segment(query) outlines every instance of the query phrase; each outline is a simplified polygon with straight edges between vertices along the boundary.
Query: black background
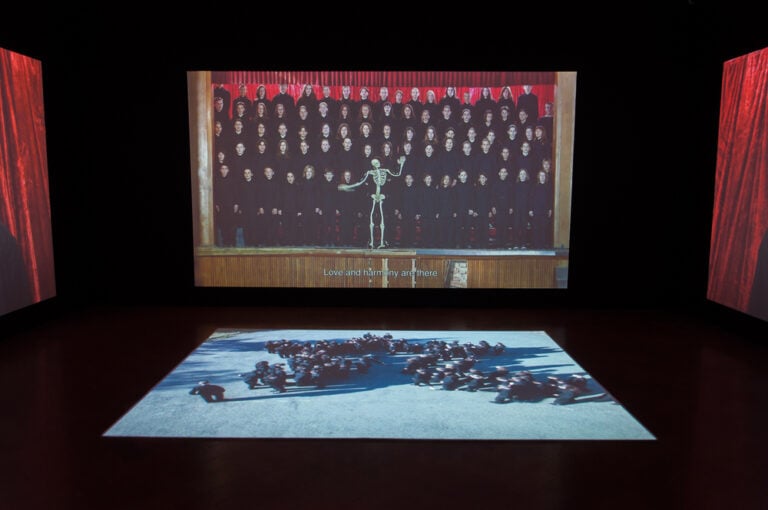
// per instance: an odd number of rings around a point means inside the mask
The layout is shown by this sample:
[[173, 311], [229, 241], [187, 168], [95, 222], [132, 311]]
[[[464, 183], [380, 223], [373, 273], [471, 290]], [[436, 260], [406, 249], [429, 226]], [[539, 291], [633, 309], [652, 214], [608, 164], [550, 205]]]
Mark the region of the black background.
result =
[[[529, 508], [765, 508], [766, 448], [767, 324], [706, 301], [706, 288], [723, 61], [768, 46], [763, 20], [744, 2], [672, 1], [659, 7], [622, 3], [598, 10], [583, 5], [474, 5], [452, 10], [446, 5], [424, 5], [429, 12], [379, 5], [280, 6], [277, 14], [264, 4], [209, 4], [201, 11], [160, 16], [155, 7], [105, 5], [101, 12], [64, 5], [55, 12], [32, 4], [26, 13], [3, 12], [0, 46], [42, 59], [58, 297], [0, 319], [0, 436], [2, 501], [17, 508], [231, 508], [257, 504], [267, 507], [401, 508], [418, 507], [474, 508], [492, 503], [523, 504]], [[194, 287], [186, 71], [256, 69], [428, 69], [577, 71], [570, 282], [567, 290], [535, 291], [508, 290], [198, 289]], [[530, 329], [547, 331], [659, 439], [653, 442], [475, 441], [260, 441], [127, 439], [111, 440], [100, 435], [217, 327], [263, 327], [279, 328]]]

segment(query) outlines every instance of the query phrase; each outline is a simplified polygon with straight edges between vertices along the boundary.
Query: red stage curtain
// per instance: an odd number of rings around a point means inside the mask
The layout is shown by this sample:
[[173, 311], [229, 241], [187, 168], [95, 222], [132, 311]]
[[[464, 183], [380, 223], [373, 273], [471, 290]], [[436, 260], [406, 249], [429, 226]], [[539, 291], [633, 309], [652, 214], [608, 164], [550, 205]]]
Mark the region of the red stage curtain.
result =
[[404, 87], [454, 86], [459, 87], [487, 86], [500, 88], [506, 85], [523, 84], [531, 85], [553, 83], [555, 79], [555, 72], [501, 72], [491, 71], [485, 72], [443, 71], [271, 71], [227, 71], [212, 73], [212, 80], [217, 83], [274, 83], [327, 85], [340, 87], [344, 85], [378, 87], [386, 86], [391, 88]]
[[755, 273], [757, 252], [764, 233], [768, 226], [768, 136], [766, 108], [768, 108], [768, 49], [743, 56], [725, 63], [722, 83], [720, 116], [708, 289], [708, 298], [737, 310], [746, 311]]
[[35, 302], [55, 296], [55, 279], [54, 272], [44, 115], [44, 105], [41, 61], [0, 48], [0, 220], [8, 229], [20, 245], [29, 276]]
[[555, 72], [466, 72], [454, 71], [446, 72], [428, 71], [424, 72], [406, 71], [364, 71], [360, 72], [342, 71], [285, 72], [271, 71], [213, 71], [212, 82], [223, 84], [234, 100], [239, 94], [239, 85], [245, 83], [249, 99], [254, 99], [258, 85], [264, 85], [269, 100], [278, 92], [280, 83], [288, 84], [288, 93], [297, 98], [301, 96], [305, 84], [313, 85], [316, 97], [322, 97], [322, 86], [331, 86], [331, 96], [337, 99], [341, 97], [342, 86], [350, 86], [352, 98], [358, 101], [360, 87], [368, 87], [371, 100], [375, 102], [380, 99], [379, 88], [389, 87], [389, 100], [394, 102], [396, 89], [404, 92], [403, 102], [409, 101], [411, 87], [420, 87], [420, 101], [425, 102], [428, 89], [434, 90], [438, 102], [444, 95], [447, 87], [452, 86], [456, 87], [456, 97], [461, 100], [464, 92], [469, 92], [473, 105], [479, 98], [483, 87], [490, 87], [493, 99], [498, 100], [503, 86], [510, 86], [514, 100], [523, 93], [522, 85], [528, 84], [533, 86], [532, 92], [539, 97], [539, 116], [544, 115], [544, 102], [554, 102]]

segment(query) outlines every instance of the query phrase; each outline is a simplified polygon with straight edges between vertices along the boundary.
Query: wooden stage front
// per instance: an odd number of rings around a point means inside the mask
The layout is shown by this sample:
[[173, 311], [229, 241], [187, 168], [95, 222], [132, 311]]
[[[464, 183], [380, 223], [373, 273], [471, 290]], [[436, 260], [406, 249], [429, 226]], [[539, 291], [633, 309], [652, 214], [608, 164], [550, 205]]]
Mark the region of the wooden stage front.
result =
[[195, 254], [195, 280], [198, 287], [277, 287], [310, 288], [332, 287], [341, 288], [445, 288], [449, 287], [486, 289], [497, 288], [563, 288], [567, 280], [568, 250], [516, 250], [422, 249], [416, 250], [384, 249], [378, 250], [347, 248], [238, 248], [197, 247]]

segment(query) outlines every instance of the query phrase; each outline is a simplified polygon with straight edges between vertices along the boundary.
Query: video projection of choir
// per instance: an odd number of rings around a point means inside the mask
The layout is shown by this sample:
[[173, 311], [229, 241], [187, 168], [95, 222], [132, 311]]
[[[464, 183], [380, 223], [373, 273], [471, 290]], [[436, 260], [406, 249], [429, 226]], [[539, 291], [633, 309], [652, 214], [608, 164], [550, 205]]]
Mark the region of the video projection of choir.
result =
[[[215, 245], [222, 247], [377, 247], [407, 249], [553, 249], [554, 172], [555, 83], [517, 83], [504, 86], [355, 86], [314, 83], [221, 83], [212, 74], [212, 142]], [[367, 173], [376, 165], [389, 171], [379, 188], [385, 199], [379, 205], [373, 199], [378, 184]]]

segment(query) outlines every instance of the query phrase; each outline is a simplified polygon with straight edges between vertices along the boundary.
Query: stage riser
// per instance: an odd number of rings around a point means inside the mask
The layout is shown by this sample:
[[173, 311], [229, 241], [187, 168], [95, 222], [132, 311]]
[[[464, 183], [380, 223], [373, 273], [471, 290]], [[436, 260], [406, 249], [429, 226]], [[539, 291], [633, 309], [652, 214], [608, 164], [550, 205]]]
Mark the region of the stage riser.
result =
[[[203, 287], [300, 287], [315, 288], [319, 287], [390, 288], [443, 288], [449, 286], [448, 272], [451, 261], [467, 261], [467, 288], [557, 288], [556, 268], [567, 266], [567, 258], [559, 256], [485, 256], [481, 257], [427, 256], [367, 254], [335, 255], [281, 255], [198, 255], [195, 259], [197, 280], [195, 285]], [[379, 275], [376, 271], [389, 272], [386, 277]], [[412, 271], [422, 271], [416, 275], [411, 275]]]

